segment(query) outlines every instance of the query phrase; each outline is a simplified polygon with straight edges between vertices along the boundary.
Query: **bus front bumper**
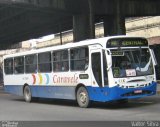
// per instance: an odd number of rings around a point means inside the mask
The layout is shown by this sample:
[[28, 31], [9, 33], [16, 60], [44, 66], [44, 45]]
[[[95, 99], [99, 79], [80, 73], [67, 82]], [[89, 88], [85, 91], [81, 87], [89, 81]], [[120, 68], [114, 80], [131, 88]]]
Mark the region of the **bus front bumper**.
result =
[[91, 86], [87, 87], [87, 88], [89, 95], [90, 100], [95, 101], [105, 102], [109, 101], [113, 101], [123, 99], [130, 99], [139, 98], [147, 96], [155, 95], [156, 94], [157, 84], [158, 83], [154, 82], [148, 86], [144, 87], [134, 88], [122, 88], [117, 86], [109, 88], [110, 87], [89, 87]]

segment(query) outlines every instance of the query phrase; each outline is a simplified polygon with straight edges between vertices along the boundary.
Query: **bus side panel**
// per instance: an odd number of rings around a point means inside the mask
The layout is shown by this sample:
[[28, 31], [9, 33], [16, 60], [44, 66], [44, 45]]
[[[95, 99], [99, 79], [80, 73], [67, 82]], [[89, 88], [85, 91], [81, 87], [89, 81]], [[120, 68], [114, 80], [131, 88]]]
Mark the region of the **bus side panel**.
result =
[[32, 94], [33, 97], [37, 97], [48, 98], [55, 98], [64, 99], [68, 99], [75, 100], [75, 87], [67, 86], [68, 87], [62, 86], [30, 86]]
[[23, 96], [23, 86], [17, 85], [5, 85], [4, 88], [5, 92], [17, 95], [22, 96]]
[[[31, 85], [33, 86], [29, 86], [31, 90], [32, 96], [33, 97], [51, 98], [67, 99], [75, 100], [75, 87], [71, 87], [59, 86], [35, 86]], [[17, 95], [22, 96], [23, 96], [23, 86], [19, 85], [5, 85], [4, 88], [6, 92]]]
[[58, 73], [40, 73], [13, 75], [7, 75], [4, 77], [4, 81], [5, 91], [13, 94], [23, 96], [23, 87], [26, 83], [27, 86], [28, 84], [30, 88], [32, 93], [32, 97], [53, 98], [66, 99], [70, 99], [75, 100], [75, 89], [78, 83], [79, 84], [90, 84], [90, 77], [88, 76], [88, 78], [86, 79], [81, 79], [80, 80], [79, 75], [89, 75], [87, 72], [60, 72]]

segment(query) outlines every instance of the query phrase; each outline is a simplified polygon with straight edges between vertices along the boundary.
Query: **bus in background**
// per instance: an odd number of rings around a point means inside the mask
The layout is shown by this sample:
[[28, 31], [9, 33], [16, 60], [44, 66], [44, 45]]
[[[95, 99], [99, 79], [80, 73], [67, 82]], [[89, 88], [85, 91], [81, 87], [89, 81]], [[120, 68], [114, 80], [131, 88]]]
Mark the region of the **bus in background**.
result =
[[26, 52], [8, 55], [4, 56], [3, 68], [4, 85], [5, 91], [10, 93], [19, 95], [24, 96], [25, 102], [30, 102], [34, 99], [39, 98], [48, 98], [65, 99], [76, 100], [79, 106], [85, 108], [89, 106], [92, 101], [105, 102], [117, 101], [121, 102], [125, 102], [129, 99], [138, 98], [152, 95], [156, 94], [156, 89], [157, 85], [156, 81], [155, 68], [156, 62], [153, 51], [149, 48], [147, 40], [144, 38], [139, 37], [119, 36], [114, 36], [112, 37], [106, 37], [97, 39], [87, 40], [75, 43], [71, 43], [63, 45], [28, 51]]

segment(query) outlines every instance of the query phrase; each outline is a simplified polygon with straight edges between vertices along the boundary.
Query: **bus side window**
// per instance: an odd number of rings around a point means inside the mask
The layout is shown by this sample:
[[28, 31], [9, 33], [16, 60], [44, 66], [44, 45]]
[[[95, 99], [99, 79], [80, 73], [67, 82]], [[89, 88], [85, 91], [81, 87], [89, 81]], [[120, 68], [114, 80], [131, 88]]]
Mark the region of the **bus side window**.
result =
[[38, 71], [37, 66], [37, 54], [32, 54], [34, 55], [29, 55], [25, 56], [25, 72], [28, 73], [37, 73], [37, 69]]
[[69, 63], [68, 54], [68, 50], [62, 50], [60, 51], [54, 51], [53, 54], [53, 71], [58, 72], [64, 71], [68, 71], [69, 69]]
[[55, 63], [54, 66], [54, 71], [59, 71], [60, 69], [60, 65], [57, 63]]
[[68, 50], [63, 50], [61, 56], [62, 54], [61, 64], [62, 66], [61, 67], [62, 71], [68, 71], [69, 69], [69, 63]]
[[71, 49], [71, 61], [70, 59], [71, 66], [71, 70], [74, 70], [72, 71], [77, 70], [86, 70], [88, 67], [88, 61], [89, 57], [88, 52], [88, 47], [81, 47], [79, 48]]
[[102, 81], [101, 68], [101, 55], [98, 51], [98, 53], [92, 53], [92, 70], [95, 78], [99, 86], [102, 87]]
[[51, 52], [47, 52], [43, 53], [39, 53], [38, 56], [38, 72], [51, 72], [52, 68], [51, 63]]
[[13, 58], [8, 58], [10, 59], [5, 59], [4, 62], [4, 68], [5, 74], [13, 74]]
[[18, 57], [14, 58], [14, 73], [16, 74], [20, 74], [24, 73], [24, 56], [20, 57]]

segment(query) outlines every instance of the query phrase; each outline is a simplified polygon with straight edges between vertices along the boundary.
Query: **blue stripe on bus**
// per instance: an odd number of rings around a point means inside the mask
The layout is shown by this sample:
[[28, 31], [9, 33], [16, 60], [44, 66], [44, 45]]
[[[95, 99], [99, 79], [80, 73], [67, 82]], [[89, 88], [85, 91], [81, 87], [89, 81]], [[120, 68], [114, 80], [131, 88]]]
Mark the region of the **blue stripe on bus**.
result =
[[75, 87], [71, 87], [65, 86], [67, 87], [63, 86], [31, 86], [32, 96], [37, 97], [52, 98], [68, 99], [75, 100], [75, 94], [74, 90], [75, 92]]
[[[129, 88], [127, 89], [121, 88], [117, 86], [111, 88], [107, 87], [94, 87], [88, 86], [86, 87], [89, 94], [89, 96], [90, 100], [104, 102], [115, 100], [124, 99], [138, 98], [146, 96], [148, 96], [156, 94], [156, 90], [157, 84], [158, 83], [154, 82], [152, 84], [146, 87], [136, 88]], [[63, 86], [28, 86], [31, 88], [32, 96], [34, 97], [51, 98], [68, 99], [75, 100], [75, 87]], [[17, 85], [5, 85], [5, 91], [10, 93], [18, 95], [23, 96], [23, 86]], [[124, 94], [130, 93], [135, 91], [137, 90], [148, 91], [152, 92], [148, 94], [147, 93], [134, 95], [122, 96]]]
[[[69, 99], [74, 100], [75, 100], [75, 87], [70, 87], [66, 86], [68, 87], [62, 86], [29, 86], [31, 90], [32, 96], [33, 97], [51, 98]], [[22, 96], [23, 96], [23, 86], [19, 85], [5, 85], [4, 88], [6, 92], [17, 95]]]
[[22, 96], [23, 96], [23, 86], [19, 85], [4, 85], [4, 88], [5, 92], [6, 92], [17, 95]]

